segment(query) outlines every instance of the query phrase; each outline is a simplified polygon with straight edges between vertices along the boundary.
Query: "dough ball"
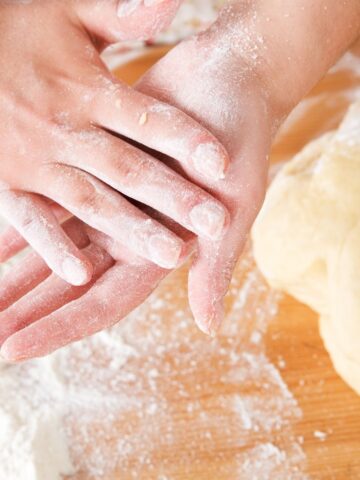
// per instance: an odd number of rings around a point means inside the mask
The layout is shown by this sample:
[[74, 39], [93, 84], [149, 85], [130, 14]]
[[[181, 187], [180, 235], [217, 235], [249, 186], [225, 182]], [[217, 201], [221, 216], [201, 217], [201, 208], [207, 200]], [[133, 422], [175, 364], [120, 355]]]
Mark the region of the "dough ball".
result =
[[253, 238], [255, 258], [261, 270], [271, 285], [292, 295], [320, 314], [320, 332], [336, 369], [346, 382], [360, 394], [360, 101], [351, 106], [339, 129], [322, 137], [311, 143], [281, 170], [270, 187], [262, 210], [254, 225], [252, 234]]

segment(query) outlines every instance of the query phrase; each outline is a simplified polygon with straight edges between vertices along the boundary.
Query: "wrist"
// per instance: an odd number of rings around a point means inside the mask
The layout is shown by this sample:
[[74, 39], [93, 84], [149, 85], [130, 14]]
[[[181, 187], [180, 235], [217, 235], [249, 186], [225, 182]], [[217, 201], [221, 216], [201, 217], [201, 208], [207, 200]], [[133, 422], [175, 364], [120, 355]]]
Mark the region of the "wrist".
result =
[[235, 1], [221, 11], [219, 18], [212, 28], [212, 34], [221, 36], [238, 60], [260, 85], [262, 93], [274, 118], [280, 122], [322, 77], [341, 55], [356, 39], [360, 33], [360, 2], [356, 0], [346, 0], [342, 2], [323, 0], [312, 2], [305, 0], [258, 0], [253, 2]]

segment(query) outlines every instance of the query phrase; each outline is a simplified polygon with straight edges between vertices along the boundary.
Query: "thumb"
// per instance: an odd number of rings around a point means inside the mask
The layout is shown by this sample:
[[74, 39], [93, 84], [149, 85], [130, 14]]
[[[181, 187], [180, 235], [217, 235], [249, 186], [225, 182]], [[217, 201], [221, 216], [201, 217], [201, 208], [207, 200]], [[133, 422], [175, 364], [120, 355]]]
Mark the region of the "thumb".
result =
[[122, 41], [137, 40], [146, 40], [150, 39], [163, 30], [170, 24], [183, 0], [92, 0], [78, 3], [78, 13], [81, 20], [85, 27], [96, 37], [106, 44]]

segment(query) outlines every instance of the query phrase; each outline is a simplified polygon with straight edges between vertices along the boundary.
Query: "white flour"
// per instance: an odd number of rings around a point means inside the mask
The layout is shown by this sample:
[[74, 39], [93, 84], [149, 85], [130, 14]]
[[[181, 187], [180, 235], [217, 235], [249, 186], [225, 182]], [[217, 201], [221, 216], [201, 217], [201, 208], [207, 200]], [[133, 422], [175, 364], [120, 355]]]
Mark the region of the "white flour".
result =
[[55, 480], [60, 479], [59, 473], [69, 473], [73, 471], [63, 430], [62, 406], [63, 402], [61, 385], [57, 381], [51, 369], [50, 362], [42, 361], [18, 367], [11, 367], [3, 366], [0, 375], [0, 457], [1, 461], [0, 470], [0, 480], [33, 480], [42, 479]]
[[[248, 255], [243, 258], [232, 288], [233, 304], [222, 335], [216, 339], [209, 339], [197, 331], [186, 307], [186, 292], [177, 273], [147, 302], [117, 327], [63, 349], [50, 357], [15, 366], [3, 366], [0, 376], [0, 480], [59, 480], [62, 474], [85, 471], [89, 478], [100, 479], [116, 469], [118, 475], [141, 480], [175, 479], [180, 470], [185, 477], [194, 478], [216, 471], [216, 480], [304, 479], [305, 458], [300, 444], [292, 432], [292, 425], [302, 416], [295, 400], [284, 383], [278, 370], [265, 355], [263, 336], [269, 322], [277, 310], [277, 295], [266, 287]], [[200, 460], [204, 452], [214, 461], [204, 463]], [[230, 458], [224, 457], [226, 451], [232, 451]]]

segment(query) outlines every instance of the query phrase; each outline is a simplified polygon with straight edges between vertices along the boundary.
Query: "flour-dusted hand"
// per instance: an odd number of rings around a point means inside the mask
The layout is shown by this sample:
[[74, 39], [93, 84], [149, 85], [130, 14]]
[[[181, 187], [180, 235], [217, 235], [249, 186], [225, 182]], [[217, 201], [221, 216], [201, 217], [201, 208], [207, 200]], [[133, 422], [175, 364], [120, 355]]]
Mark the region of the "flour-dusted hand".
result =
[[[174, 268], [182, 258], [184, 242], [164, 226], [149, 217], [130, 202], [129, 198], [151, 206], [200, 236], [215, 240], [222, 235], [228, 223], [227, 212], [220, 202], [148, 153], [134, 145], [134, 142], [175, 159], [183, 166], [197, 172], [201, 177], [221, 180], [228, 164], [227, 153], [213, 135], [181, 111], [134, 90], [113, 78], [100, 59], [100, 50], [109, 40], [139, 36], [140, 27], [131, 32], [129, 25], [145, 13], [153, 20], [144, 23], [142, 36], [152, 35], [155, 29], [165, 25], [178, 5], [176, 0], [168, 0], [153, 6], [140, 5], [138, 9], [125, 17], [117, 15], [118, 1], [69, 1], [46, 2], [35, 0], [31, 2], [0, 2], [1, 55], [3, 68], [0, 73], [0, 131], [1, 141], [0, 164], [0, 202], [1, 212], [45, 260], [49, 267], [62, 278], [75, 285], [82, 285], [90, 280], [92, 273], [91, 262], [65, 234], [49, 205], [49, 200], [54, 201], [88, 224], [128, 246], [131, 250], [165, 268]], [[108, 37], [103, 36], [94, 16], [111, 18]], [[155, 21], [157, 12], [164, 21]]]
[[[15, 362], [45, 355], [67, 344], [93, 334], [116, 323], [144, 301], [169, 271], [135, 255], [120, 243], [100, 232], [87, 226], [77, 219], [73, 218], [64, 223], [64, 230], [79, 248], [83, 249], [94, 265], [94, 274], [91, 282], [83, 286], [72, 286], [51, 272], [40, 256], [33, 251], [3, 277], [0, 286], [0, 338], [1, 354], [7, 361]], [[194, 249], [194, 236], [174, 222], [155, 212], [149, 212], [170, 229], [184, 241], [186, 257]], [[19, 237], [17, 232], [11, 231], [6, 235], [16, 243]], [[5, 237], [0, 236], [0, 246]]]
[[[245, 34], [241, 32], [235, 34], [233, 38], [210, 39], [210, 30], [207, 34], [185, 42], [173, 50], [163, 59], [140, 81], [138, 88], [143, 92], [156, 96], [162, 100], [179, 106], [212, 130], [227, 147], [231, 160], [226, 180], [222, 182], [209, 182], [204, 179], [200, 184], [205, 187], [226, 205], [231, 215], [231, 222], [226, 235], [213, 242], [204, 238], [198, 240], [197, 252], [189, 274], [189, 299], [191, 308], [199, 327], [206, 333], [213, 335], [218, 330], [223, 318], [223, 302], [235, 265], [244, 245], [251, 226], [261, 206], [266, 188], [268, 165], [268, 157], [273, 133], [279, 122], [269, 107], [263, 85], [258, 82], [252, 69], [234, 53], [234, 42], [241, 43], [248, 41]], [[197, 177], [188, 172], [189, 178], [199, 182]], [[176, 70], [176, 66], [181, 64], [182, 68]], [[165, 88], [171, 83], [172, 89]]]

